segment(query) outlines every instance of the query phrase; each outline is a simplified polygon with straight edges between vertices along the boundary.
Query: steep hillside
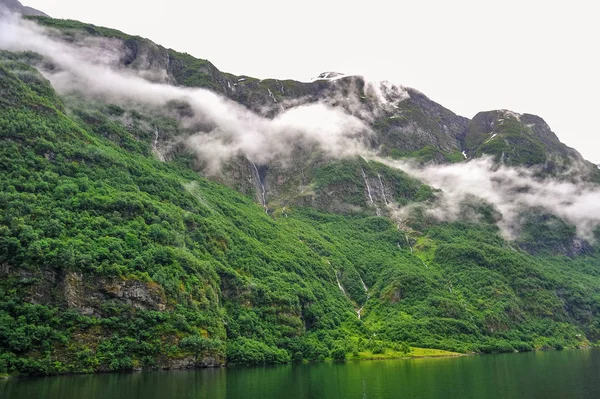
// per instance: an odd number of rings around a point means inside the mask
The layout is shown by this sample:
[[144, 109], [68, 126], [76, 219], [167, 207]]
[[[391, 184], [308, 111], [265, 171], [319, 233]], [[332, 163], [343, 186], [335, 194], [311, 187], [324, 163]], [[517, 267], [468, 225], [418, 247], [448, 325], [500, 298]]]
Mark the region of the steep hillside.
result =
[[[164, 107], [153, 107], [86, 96], [76, 91], [57, 93], [43, 74], [60, 69], [50, 60], [32, 52], [0, 52], [0, 374], [46, 374], [191, 367], [369, 357], [375, 355], [401, 356], [419, 347], [482, 353], [588, 346], [600, 341], [600, 253], [592, 237], [580, 238], [575, 226], [536, 208], [526, 211], [518, 240], [507, 241], [497, 224], [501, 216], [493, 205], [476, 198], [462, 205], [464, 219], [441, 222], [425, 212], [443, 193], [391, 165], [353, 155], [333, 158], [317, 146], [293, 142], [289, 159], [277, 158], [259, 165], [238, 153], [224, 164], [221, 172], [206, 177], [206, 163], [184, 143], [197, 126], [187, 123], [195, 108], [183, 101], [168, 101]], [[174, 85], [208, 87], [270, 119], [295, 105], [320, 101], [357, 115], [376, 132], [366, 140], [370, 149], [394, 158], [418, 157], [418, 163], [463, 163], [463, 149], [470, 158], [486, 152], [486, 135], [507, 141], [504, 159], [520, 164], [544, 165], [558, 153], [564, 159], [577, 159], [578, 153], [565, 150], [541, 120], [527, 115], [508, 119], [507, 127], [499, 126], [503, 110], [467, 121], [413, 90], [389, 85], [373, 86], [357, 76], [306, 83], [237, 77], [219, 72], [212, 64], [119, 32], [74, 22], [39, 18], [41, 23], [57, 28], [73, 42], [90, 36], [121, 39], [127, 49], [119, 68]], [[515, 135], [535, 143], [547, 157], [527, 160]], [[393, 215], [407, 205], [412, 211], [408, 217]]]
[[552, 131], [545, 121], [538, 116], [527, 114], [519, 114], [505, 110], [478, 113], [470, 122], [465, 136], [465, 148], [468, 154], [476, 157], [485, 154], [495, 155], [498, 161], [511, 165], [542, 166], [545, 173], [556, 174], [567, 171], [571, 167], [579, 166], [583, 168], [592, 166], [575, 150], [564, 145]]
[[[128, 70], [132, 70], [150, 80], [181, 86], [206, 88], [227, 97], [261, 115], [272, 117], [301, 104], [323, 103], [340, 108], [364, 121], [376, 134], [368, 138], [368, 146], [382, 155], [400, 159], [415, 159], [422, 163], [454, 163], [488, 154], [503, 164], [541, 167], [541, 175], [559, 175], [576, 166], [590, 180], [600, 181], [600, 173], [576, 151], [563, 145], [542, 119], [533, 115], [521, 115], [505, 110], [484, 112], [477, 115], [471, 120], [457, 115], [431, 100], [416, 90], [381, 82], [368, 82], [363, 77], [323, 74], [313, 82], [282, 81], [270, 79], [260, 80], [246, 76], [236, 76], [219, 71], [212, 63], [157, 45], [146, 39], [75, 21], [57, 20], [37, 17], [36, 21], [46, 26], [58, 29], [73, 40], [86, 36], [115, 39], [122, 43], [120, 65]], [[300, 149], [292, 154], [292, 162], [253, 165], [246, 162], [236, 162], [221, 171], [221, 181], [244, 192], [256, 190], [256, 201], [263, 201], [262, 192], [264, 187], [266, 200], [278, 204], [306, 204], [306, 187], [316, 184], [305, 176], [301, 183], [296, 177], [299, 171], [293, 165], [309, 164], [304, 170], [311, 170], [329, 159], [316, 157], [312, 149]], [[159, 138], [158, 145], [163, 144], [163, 155], [168, 159], [174, 156], [169, 150], [186, 151], [181, 145], [173, 146], [174, 138], [167, 133]], [[255, 165], [261, 170], [263, 185], [257, 180], [249, 187], [246, 176], [256, 176]], [[183, 138], [195, 133], [194, 129], [183, 128], [176, 134]], [[190, 112], [188, 106], [184, 103], [179, 105], [178, 112]], [[312, 204], [318, 204], [327, 200], [313, 195]], [[352, 209], [352, 204], [344, 204], [340, 209]], [[363, 209], [369, 204], [365, 194]], [[202, 171], [203, 165], [197, 164], [195, 169]]]

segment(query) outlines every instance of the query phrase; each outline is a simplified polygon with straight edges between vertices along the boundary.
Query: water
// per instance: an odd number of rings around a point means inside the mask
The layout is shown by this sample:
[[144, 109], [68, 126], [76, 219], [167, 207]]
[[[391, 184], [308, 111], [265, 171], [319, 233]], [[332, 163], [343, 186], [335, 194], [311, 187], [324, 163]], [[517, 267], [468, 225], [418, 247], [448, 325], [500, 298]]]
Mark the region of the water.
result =
[[388, 398], [417, 399], [424, 398], [465, 399], [474, 398], [531, 399], [600, 398], [600, 350], [569, 350], [571, 351], [479, 356], [456, 358], [350, 362], [343, 364], [292, 365], [275, 367], [217, 369], [185, 371], [151, 372], [55, 377], [28, 379], [12, 379], [0, 381], [0, 398], [7, 399], [89, 399], [216, 398], [298, 399], [317, 398], [381, 399]]

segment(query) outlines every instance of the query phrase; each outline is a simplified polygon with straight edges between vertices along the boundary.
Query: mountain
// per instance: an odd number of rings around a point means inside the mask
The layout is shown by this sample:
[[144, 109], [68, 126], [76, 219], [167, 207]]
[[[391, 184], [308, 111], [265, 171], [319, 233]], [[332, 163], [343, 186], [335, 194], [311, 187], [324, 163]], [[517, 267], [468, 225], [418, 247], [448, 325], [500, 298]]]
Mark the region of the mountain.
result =
[[[598, 169], [560, 141], [540, 117], [502, 110], [483, 112], [470, 119], [458, 116], [414, 89], [326, 72], [312, 82], [261, 80], [222, 72], [210, 63], [117, 31], [78, 22], [38, 17], [27, 21], [58, 30], [45, 37], [32, 37], [36, 52], [0, 39], [0, 123], [0, 374], [50, 374], [274, 363], [432, 354], [505, 352], [592, 346], [600, 340], [600, 232], [595, 211]], [[475, 195], [482, 191], [457, 192], [490, 183], [494, 189], [486, 198]], [[471, 180], [485, 172], [489, 180]]]
[[5, 6], [8, 10], [27, 16], [47, 16], [47, 14], [33, 8], [27, 6], [23, 6], [20, 1], [16, 0], [0, 0], [0, 7]]

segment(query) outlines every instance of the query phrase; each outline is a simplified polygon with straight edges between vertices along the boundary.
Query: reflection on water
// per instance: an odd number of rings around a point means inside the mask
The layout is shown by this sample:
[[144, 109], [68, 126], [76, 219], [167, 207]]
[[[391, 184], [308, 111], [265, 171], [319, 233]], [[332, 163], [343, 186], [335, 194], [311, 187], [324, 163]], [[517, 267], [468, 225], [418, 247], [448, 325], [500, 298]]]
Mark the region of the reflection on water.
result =
[[0, 399], [40, 399], [92, 399], [213, 398], [217, 399], [246, 398], [274, 399], [341, 398], [359, 399], [410, 398], [462, 398], [503, 398], [585, 398], [600, 399], [600, 350], [571, 350], [571, 351], [479, 356], [457, 358], [372, 361], [267, 367], [218, 369], [73, 376], [29, 379], [11, 379], [0, 382]]

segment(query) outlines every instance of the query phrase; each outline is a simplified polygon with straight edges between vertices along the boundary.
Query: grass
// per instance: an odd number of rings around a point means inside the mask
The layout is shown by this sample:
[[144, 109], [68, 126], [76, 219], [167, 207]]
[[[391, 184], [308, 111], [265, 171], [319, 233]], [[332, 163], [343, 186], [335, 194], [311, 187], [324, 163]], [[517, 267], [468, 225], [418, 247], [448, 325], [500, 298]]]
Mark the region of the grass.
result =
[[394, 359], [403, 358], [412, 358], [435, 357], [447, 357], [464, 356], [464, 354], [444, 350], [424, 348], [411, 347], [409, 353], [387, 349], [382, 354], [375, 354], [370, 351], [363, 351], [358, 353], [358, 357], [350, 356], [349, 359], [372, 360]]

